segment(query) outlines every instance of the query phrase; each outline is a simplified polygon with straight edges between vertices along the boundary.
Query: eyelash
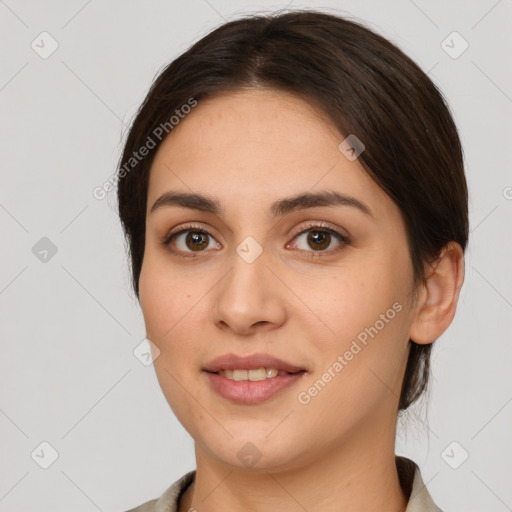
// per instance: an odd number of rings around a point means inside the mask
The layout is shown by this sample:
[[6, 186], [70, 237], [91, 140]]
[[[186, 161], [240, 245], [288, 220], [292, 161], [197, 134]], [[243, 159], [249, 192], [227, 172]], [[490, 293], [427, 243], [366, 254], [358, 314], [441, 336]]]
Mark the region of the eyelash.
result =
[[[316, 230], [320, 232], [327, 232], [337, 238], [340, 243], [337, 248], [328, 250], [310, 251], [300, 250], [308, 254], [305, 258], [310, 259], [314, 259], [328, 255], [336, 254], [346, 246], [350, 244], [350, 240], [347, 236], [343, 235], [334, 229], [329, 227], [322, 223], [309, 222], [301, 226], [293, 238], [294, 239], [310, 231]], [[201, 251], [194, 253], [173, 249], [170, 244], [173, 239], [180, 235], [190, 231], [203, 234], [207, 236], [213, 237], [212, 235], [197, 225], [191, 224], [183, 226], [178, 232], [172, 232], [164, 237], [162, 244], [166, 247], [173, 253], [180, 256], [191, 258], [201, 257]]]

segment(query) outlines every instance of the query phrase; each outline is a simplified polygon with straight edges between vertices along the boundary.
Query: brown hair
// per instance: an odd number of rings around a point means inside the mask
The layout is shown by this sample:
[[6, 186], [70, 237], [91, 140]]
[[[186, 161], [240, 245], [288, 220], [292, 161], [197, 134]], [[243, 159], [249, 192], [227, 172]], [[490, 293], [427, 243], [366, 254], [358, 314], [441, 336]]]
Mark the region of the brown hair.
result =
[[[170, 132], [169, 117], [188, 103], [223, 93], [249, 88], [268, 87], [292, 93], [321, 109], [343, 135], [353, 134], [364, 143], [365, 149], [358, 159], [366, 171], [400, 208], [406, 225], [415, 285], [424, 281], [425, 264], [434, 261], [448, 241], [456, 241], [465, 250], [468, 236], [467, 187], [464, 172], [462, 149], [456, 127], [441, 93], [425, 73], [395, 45], [357, 22], [322, 12], [300, 10], [291, 12], [248, 16], [226, 23], [205, 36], [167, 66], [154, 81], [131, 126], [120, 162], [117, 182], [119, 214], [129, 247], [134, 291], [139, 298], [138, 283], [144, 254], [146, 208], [149, 172], [155, 154], [164, 137], [154, 137], [161, 126], [167, 126], [166, 133]], [[399, 410], [405, 409], [421, 395], [428, 383], [431, 344], [416, 344], [412, 340], [399, 403]], [[134, 166], [133, 156], [151, 138], [153, 149]], [[125, 164], [130, 161], [133, 169]]]

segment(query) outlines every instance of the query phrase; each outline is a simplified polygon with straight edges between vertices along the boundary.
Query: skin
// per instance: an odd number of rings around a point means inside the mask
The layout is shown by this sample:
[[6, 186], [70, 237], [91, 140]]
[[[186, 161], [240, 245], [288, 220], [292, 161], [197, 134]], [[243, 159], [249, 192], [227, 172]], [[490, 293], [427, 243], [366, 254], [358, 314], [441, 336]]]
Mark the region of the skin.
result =
[[[401, 490], [395, 466], [394, 449], [398, 402], [411, 338], [418, 343], [432, 343], [451, 323], [463, 277], [463, 254], [458, 244], [450, 243], [439, 260], [428, 271], [428, 278], [413, 301], [413, 277], [404, 222], [399, 208], [366, 173], [358, 160], [351, 161], [337, 148], [344, 137], [308, 103], [287, 93], [270, 90], [248, 90], [203, 100], [167, 137], [156, 154], [149, 180], [145, 251], [140, 280], [140, 300], [148, 337], [154, 344], [154, 366], [161, 388], [175, 415], [194, 439], [197, 465], [196, 480], [180, 500], [179, 512], [194, 508], [200, 512], [224, 510], [266, 511], [404, 511], [408, 500]], [[214, 393], [202, 368], [207, 362], [225, 353], [241, 354], [268, 353], [308, 370], [298, 383], [259, 405], [237, 405]], [[297, 193], [333, 190], [359, 199], [372, 213], [372, 217], [351, 206], [318, 207], [291, 212], [279, 219], [269, 217], [270, 203]], [[403, 307], [306, 406], [298, 402], [297, 395], [314, 384], [350, 346], [358, 334], [371, 326], [397, 302]], [[164, 193], [170, 191], [202, 193], [219, 201], [224, 211], [221, 215], [175, 206], [165, 206], [150, 212], [152, 205]], [[186, 232], [166, 246], [161, 243], [170, 231], [178, 232], [189, 221], [210, 234], [201, 251], [194, 251], [193, 242], [186, 243]], [[307, 237], [319, 229], [304, 227], [307, 221], [322, 222], [351, 239], [345, 245], [332, 235], [320, 252]], [[264, 251], [253, 263], [247, 263], [235, 250], [248, 235], [254, 238]], [[248, 468], [237, 456], [238, 451], [250, 441], [262, 455], [256, 465]]]

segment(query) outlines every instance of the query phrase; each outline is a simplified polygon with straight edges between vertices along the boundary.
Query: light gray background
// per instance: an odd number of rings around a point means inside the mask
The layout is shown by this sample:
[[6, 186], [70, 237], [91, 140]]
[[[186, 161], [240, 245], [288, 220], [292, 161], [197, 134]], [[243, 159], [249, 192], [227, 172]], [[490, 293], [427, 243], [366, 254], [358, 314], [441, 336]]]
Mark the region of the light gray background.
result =
[[[121, 511], [160, 495], [174, 480], [195, 467], [192, 440], [174, 417], [159, 388], [152, 366], [144, 366], [132, 352], [146, 336], [141, 314], [131, 291], [127, 262], [113, 198], [96, 201], [91, 192], [115, 171], [124, 132], [157, 72], [215, 26], [244, 12], [313, 6], [362, 18], [368, 25], [394, 41], [426, 71], [446, 95], [463, 139], [470, 190], [471, 239], [466, 259], [467, 273], [454, 323], [436, 344], [433, 360], [433, 382], [428, 410], [416, 406], [400, 425], [397, 452], [413, 458], [421, 467], [423, 478], [437, 503], [448, 512], [503, 512], [512, 509], [512, 395], [511, 374], [512, 252], [511, 97], [512, 1], [338, 1], [315, 3], [208, 1], [26, 1], [0, 0], [1, 67], [0, 92], [2, 185], [0, 195], [0, 217], [2, 232], [0, 279], [1, 328], [0, 389], [0, 508], [1, 512], [55, 511]], [[30, 47], [45, 30], [58, 42], [58, 50], [45, 60]], [[455, 30], [469, 43], [469, 48], [455, 60], [440, 45]], [[43, 263], [31, 250], [45, 236], [58, 248], [56, 254]], [[52, 455], [44, 440], [58, 452], [58, 459], [46, 470], [39, 466]], [[463, 42], [452, 37], [447, 43], [455, 52]], [[461, 460], [466, 450], [470, 457], [457, 469], [450, 468]]]

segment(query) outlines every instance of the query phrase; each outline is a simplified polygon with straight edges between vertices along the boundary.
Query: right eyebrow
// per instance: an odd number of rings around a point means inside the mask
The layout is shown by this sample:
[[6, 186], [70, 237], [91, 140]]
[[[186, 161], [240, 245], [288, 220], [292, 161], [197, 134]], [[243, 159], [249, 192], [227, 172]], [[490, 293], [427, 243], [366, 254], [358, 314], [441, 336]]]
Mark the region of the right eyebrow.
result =
[[186, 208], [199, 210], [216, 214], [221, 214], [223, 210], [222, 210], [218, 201], [212, 198], [202, 195], [194, 193], [178, 193], [169, 191], [160, 196], [151, 207], [150, 213], [152, 213], [156, 210], [165, 206], [180, 206]]

